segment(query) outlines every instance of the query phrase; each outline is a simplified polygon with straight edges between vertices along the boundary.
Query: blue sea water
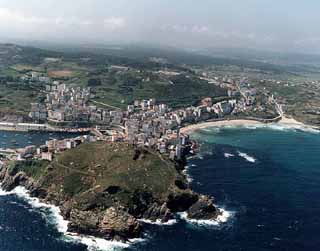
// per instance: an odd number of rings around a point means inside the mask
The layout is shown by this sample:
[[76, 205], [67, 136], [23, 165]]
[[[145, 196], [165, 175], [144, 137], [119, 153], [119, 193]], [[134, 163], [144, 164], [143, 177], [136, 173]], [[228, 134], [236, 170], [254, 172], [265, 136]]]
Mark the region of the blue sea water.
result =
[[45, 144], [46, 140], [52, 139], [56, 139], [73, 138], [82, 134], [77, 134], [77, 133], [72, 134], [68, 133], [53, 133], [35, 132], [31, 132], [27, 133], [23, 132], [8, 132], [0, 131], [0, 148], [11, 148], [24, 147], [30, 145], [35, 145], [39, 146], [40, 145]]
[[[190, 223], [177, 217], [177, 223], [169, 226], [145, 225], [146, 229], [145, 241], [140, 242], [131, 246], [126, 250], [165, 251], [244, 250], [254, 251], [267, 250], [309, 250], [320, 250], [320, 133], [289, 129], [264, 127], [252, 128], [237, 127], [235, 128], [210, 128], [197, 131], [193, 135], [201, 144], [199, 155], [189, 160], [188, 173], [192, 179], [192, 186], [195, 191], [210, 195], [214, 197], [218, 206], [226, 210], [231, 215], [226, 222], [212, 225]], [[48, 219], [49, 212], [43, 209], [34, 209], [28, 203], [14, 195], [0, 196], [0, 251], [23, 250], [29, 251], [42, 250], [86, 250], [85, 245], [69, 242], [65, 242], [62, 234], [57, 231], [54, 221]]]

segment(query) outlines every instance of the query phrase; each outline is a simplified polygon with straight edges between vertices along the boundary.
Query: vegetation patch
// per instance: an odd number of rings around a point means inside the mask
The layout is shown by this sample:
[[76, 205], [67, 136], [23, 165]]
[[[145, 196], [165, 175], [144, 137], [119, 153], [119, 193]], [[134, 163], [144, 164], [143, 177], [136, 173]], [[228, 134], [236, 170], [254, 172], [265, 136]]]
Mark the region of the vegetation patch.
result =
[[28, 175], [27, 176], [37, 179], [44, 175], [49, 162], [45, 161], [35, 160], [31, 160], [33, 161], [18, 161], [10, 162], [9, 165], [9, 172], [13, 173], [24, 172]]
[[74, 74], [74, 71], [68, 70], [60, 70], [56, 71], [50, 71], [48, 72], [48, 76], [54, 78], [59, 78], [70, 77], [74, 76], [75, 72]]

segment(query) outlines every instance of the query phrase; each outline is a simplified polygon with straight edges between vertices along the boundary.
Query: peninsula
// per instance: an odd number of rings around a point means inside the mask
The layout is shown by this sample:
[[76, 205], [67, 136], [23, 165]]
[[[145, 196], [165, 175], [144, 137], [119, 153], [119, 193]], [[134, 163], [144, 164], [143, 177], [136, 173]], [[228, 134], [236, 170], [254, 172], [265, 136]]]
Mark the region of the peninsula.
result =
[[0, 65], [0, 83], [3, 90], [0, 96], [0, 130], [29, 132], [29, 131], [78, 133], [82, 136], [60, 140], [51, 139], [40, 146], [30, 146], [14, 149], [0, 149], [0, 179], [3, 189], [9, 191], [20, 185], [29, 190], [31, 195], [60, 208], [64, 218], [69, 221], [69, 232], [92, 235], [111, 240], [126, 240], [141, 236], [143, 225], [139, 220], [167, 222], [180, 212], [187, 212], [189, 219], [216, 219], [221, 212], [214, 205], [213, 199], [192, 191], [183, 172], [187, 156], [195, 153], [197, 144], [188, 135], [190, 131], [209, 126], [272, 123], [299, 123], [284, 114], [318, 126], [317, 111], [302, 117], [303, 111], [296, 116], [289, 105], [291, 101], [262, 86], [263, 83], [283, 83], [272, 78], [276, 74], [270, 69], [252, 69], [245, 78], [243, 73], [230, 71], [228, 66], [200, 65], [173, 63], [155, 58], [134, 59], [90, 53], [60, 53], [8, 44], [0, 45], [0, 53], [6, 57]]
[[10, 191], [18, 186], [22, 186], [30, 191], [31, 196], [38, 197], [44, 202], [58, 206], [61, 210], [64, 218], [69, 221], [68, 231], [83, 234], [91, 235], [111, 240], [118, 240], [123, 241], [140, 236], [143, 226], [139, 223], [139, 219], [166, 222], [174, 217], [174, 213], [187, 212], [190, 219], [215, 219], [221, 213], [213, 204], [213, 199], [196, 193], [191, 190], [182, 171], [184, 167], [184, 161], [174, 162], [150, 149], [134, 147], [126, 143], [119, 143], [107, 144], [103, 141], [94, 143], [85, 143], [78, 147], [56, 155], [55, 159], [51, 162], [42, 160], [14, 161], [7, 162], [2, 168], [0, 175], [3, 189]]

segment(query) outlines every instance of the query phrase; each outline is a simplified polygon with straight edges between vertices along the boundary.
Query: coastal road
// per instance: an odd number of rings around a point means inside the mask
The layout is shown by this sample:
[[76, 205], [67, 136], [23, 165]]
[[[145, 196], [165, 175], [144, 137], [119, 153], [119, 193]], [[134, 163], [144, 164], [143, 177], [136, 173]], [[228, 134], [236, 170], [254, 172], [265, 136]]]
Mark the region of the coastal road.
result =
[[104, 103], [92, 100], [89, 101], [92, 102], [96, 104], [102, 105], [108, 107], [118, 110], [121, 110], [121, 108], [117, 107]]

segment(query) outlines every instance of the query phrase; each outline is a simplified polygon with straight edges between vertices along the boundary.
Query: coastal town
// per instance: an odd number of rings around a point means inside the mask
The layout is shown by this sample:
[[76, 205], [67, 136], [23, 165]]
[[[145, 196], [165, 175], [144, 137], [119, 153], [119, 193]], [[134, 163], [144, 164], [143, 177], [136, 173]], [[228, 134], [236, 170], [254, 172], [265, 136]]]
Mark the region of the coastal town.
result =
[[[210, 83], [226, 89], [228, 97], [222, 101], [216, 102], [210, 97], [203, 97], [198, 105], [175, 109], [152, 98], [144, 100], [135, 100], [132, 104], [128, 104], [126, 110], [118, 109], [107, 104], [99, 104], [91, 100], [95, 97], [90, 87], [82, 88], [78, 86], [68, 86], [62, 81], [52, 79], [44, 74], [32, 72], [21, 77], [21, 81], [27, 81], [45, 84], [45, 100], [40, 103], [32, 103], [29, 116], [33, 123], [18, 123], [0, 122], [0, 129], [11, 131], [31, 131], [80, 133], [84, 135], [61, 140], [53, 139], [47, 141], [45, 145], [39, 146], [30, 146], [20, 149], [0, 149], [1, 160], [20, 160], [39, 159], [52, 161], [55, 154], [74, 148], [83, 143], [101, 141], [110, 142], [124, 142], [139, 147], [147, 147], [166, 155], [172, 160], [180, 160], [187, 154], [193, 153], [196, 145], [187, 134], [179, 130], [185, 126], [210, 121], [228, 120], [234, 118], [244, 118], [264, 122], [275, 122], [282, 116], [281, 107], [270, 93], [262, 93], [251, 87], [247, 79], [234, 80], [226, 77], [220, 78], [210, 78], [204, 73], [200, 76]], [[267, 108], [276, 114], [270, 118], [257, 117], [247, 114], [259, 114], [259, 112], [266, 112]], [[169, 72], [161, 72], [161, 74], [174, 74]]]
[[319, 1], [261, 0], [234, 1], [96, 0], [63, 1], [59, 0], [0, 0], [0, 251], [295, 251], [320, 251], [320, 56]]

